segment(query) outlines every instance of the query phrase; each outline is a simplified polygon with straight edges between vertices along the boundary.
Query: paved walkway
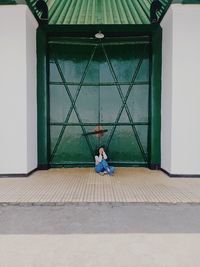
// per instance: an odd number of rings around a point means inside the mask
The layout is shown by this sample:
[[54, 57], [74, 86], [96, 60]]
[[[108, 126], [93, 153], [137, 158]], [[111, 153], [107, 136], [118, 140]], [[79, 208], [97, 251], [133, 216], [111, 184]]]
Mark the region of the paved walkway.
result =
[[200, 260], [199, 246], [200, 244], [200, 235], [198, 234], [159, 234], [123, 234], [90, 234], [82, 235], [78, 234], [62, 235], [6, 235], [0, 236], [0, 243], [2, 243], [0, 250], [1, 255], [0, 260], [0, 266], [5, 267], [67, 267], [143, 267], [198, 267]]
[[92, 168], [74, 168], [70, 169], [51, 169], [47, 171], [37, 171], [30, 176], [25, 178], [0, 178], [0, 203], [50, 203], [55, 203], [59, 204], [70, 202], [126, 202], [149, 203], [200, 203], [200, 179], [196, 178], [171, 178], [160, 171], [154, 171], [144, 168], [117, 168], [115, 175], [111, 177], [107, 175], [101, 176], [95, 173]]

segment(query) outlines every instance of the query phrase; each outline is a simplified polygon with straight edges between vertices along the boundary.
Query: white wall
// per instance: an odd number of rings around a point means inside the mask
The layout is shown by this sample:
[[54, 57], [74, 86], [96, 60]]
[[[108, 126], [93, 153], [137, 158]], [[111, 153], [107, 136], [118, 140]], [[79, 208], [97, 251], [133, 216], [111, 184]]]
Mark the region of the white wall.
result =
[[191, 5], [173, 4], [168, 11], [161, 24], [163, 31], [162, 87], [162, 108], [161, 112], [162, 116], [161, 136], [161, 167], [172, 174], [200, 175], [200, 32], [199, 28], [200, 22], [200, 5]]
[[163, 21], [162, 25], [163, 29], [162, 52], [162, 84], [161, 107], [161, 167], [164, 169], [169, 171], [171, 167], [171, 150], [172, 150], [170, 145], [172, 141], [171, 131], [172, 119], [172, 18], [172, 10], [170, 9], [167, 13]]
[[14, 5], [10, 6], [0, 6], [0, 174], [26, 174], [37, 167], [37, 121], [36, 117], [37, 113], [36, 98], [36, 32], [37, 24], [33, 16], [29, 10], [25, 5]]
[[27, 85], [27, 166], [29, 171], [35, 169], [37, 166], [37, 109], [37, 72], [36, 39], [36, 32], [37, 24], [34, 18], [27, 8], [26, 17], [27, 22], [26, 27], [26, 43], [27, 47], [26, 51], [27, 67], [27, 81], [26, 79]]

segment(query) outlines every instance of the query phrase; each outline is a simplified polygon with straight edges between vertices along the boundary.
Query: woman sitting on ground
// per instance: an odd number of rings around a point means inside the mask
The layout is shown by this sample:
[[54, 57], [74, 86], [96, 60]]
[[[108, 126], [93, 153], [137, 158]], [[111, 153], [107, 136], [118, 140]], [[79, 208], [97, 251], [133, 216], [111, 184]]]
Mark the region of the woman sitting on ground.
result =
[[98, 151], [98, 154], [100, 155], [95, 155], [95, 171], [100, 174], [103, 175], [107, 173], [110, 175], [112, 175], [114, 172], [114, 167], [108, 165], [107, 161], [105, 160], [107, 160], [107, 156], [105, 152], [103, 147], [100, 147]]

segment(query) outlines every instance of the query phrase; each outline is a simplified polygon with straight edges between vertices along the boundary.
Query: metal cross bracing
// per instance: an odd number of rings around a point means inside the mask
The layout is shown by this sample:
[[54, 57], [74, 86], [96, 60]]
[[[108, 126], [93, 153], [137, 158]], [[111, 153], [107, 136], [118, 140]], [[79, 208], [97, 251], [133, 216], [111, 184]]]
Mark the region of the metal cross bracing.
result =
[[[69, 121], [71, 115], [74, 110], [78, 121], [77, 125], [81, 126], [82, 134], [85, 139], [92, 158], [94, 157], [95, 149], [92, 145], [89, 136], [88, 132], [87, 134], [86, 126], [95, 126], [99, 125], [106, 126], [111, 126], [111, 129], [108, 135], [106, 143], [104, 145], [109, 153], [110, 144], [116, 131], [117, 126], [125, 126], [129, 125], [132, 129], [132, 138], [135, 138], [145, 165], [147, 165], [149, 160], [148, 155], [148, 150], [144, 149], [140, 136], [136, 127], [138, 125], [143, 125], [149, 127], [149, 121], [141, 122], [136, 122], [134, 118], [134, 114], [131, 114], [130, 110], [127, 103], [130, 93], [134, 90], [134, 86], [140, 84], [145, 84], [149, 85], [149, 81], [141, 81], [137, 82], [136, 79], [141, 68], [145, 55], [149, 48], [149, 43], [143, 44], [143, 49], [142, 56], [138, 59], [137, 63], [132, 70], [132, 76], [131, 81], [127, 82], [128, 88], [127, 92], [125, 93], [122, 92], [121, 84], [118, 78], [112, 63], [109, 57], [106, 47], [109, 43], [98, 42], [96, 43], [90, 43], [90, 47], [92, 45], [91, 55], [90, 55], [86, 64], [80, 80], [75, 82], [70, 80], [64, 73], [57, 57], [53, 46], [50, 45], [51, 53], [51, 62], [55, 65], [61, 79], [61, 82], [57, 82], [51, 81], [50, 84], [52, 85], [59, 84], [64, 86], [66, 93], [70, 99], [71, 105], [67, 113], [63, 122], [49, 122], [50, 127], [53, 126], [61, 126], [61, 129], [53, 148], [51, 150], [51, 154], [49, 158], [49, 163], [54, 165], [54, 158], [58, 150], [62, 140], [66, 128], [76, 124], [71, 124]], [[99, 108], [98, 121], [90, 123], [86, 123], [82, 121], [81, 114], [78, 112], [76, 104], [80, 93], [83, 86], [88, 84], [85, 80], [89, 68], [94, 58], [95, 53], [97, 49], [101, 49], [104, 60], [108, 66], [109, 70], [114, 82], [112, 83], [116, 88], [121, 100], [121, 104], [117, 113], [115, 121], [101, 123], [100, 118], [100, 106]], [[124, 110], [125, 110], [129, 121], [125, 123], [120, 123], [120, 118]], [[99, 83], [95, 82], [93, 85], [99, 86], [99, 94], [101, 89], [100, 88], [101, 86], [110, 85], [110, 83], [102, 81], [99, 81]], [[77, 85], [76, 94], [73, 97], [70, 91], [69, 85]], [[101, 145], [101, 139], [99, 138], [98, 145]], [[101, 130], [105, 132], [108, 130]], [[99, 99], [100, 102], [100, 96]]]
[[[132, 79], [125, 97], [124, 97], [119, 83], [116, 76], [115, 72], [111, 63], [106, 52], [104, 45], [102, 43], [102, 48], [105, 55], [105, 57], [109, 66], [110, 70], [115, 82], [115, 84], [117, 88], [122, 101], [122, 105], [118, 113], [116, 120], [112, 129], [106, 145], [107, 150], [108, 149], [113, 135], [115, 131], [117, 125], [124, 108], [125, 108], [130, 122], [135, 136], [137, 141], [143, 157], [145, 162], [147, 163], [148, 160], [141, 143], [139, 136], [135, 127], [133, 118], [132, 118], [131, 114], [127, 105], [127, 100], [133, 86], [139, 70], [143, 60], [143, 58], [140, 59], [136, 68], [133, 74]], [[144, 47], [144, 51], [145, 49], [147, 47]]]
[[[95, 45], [92, 53], [90, 59], [89, 59], [84, 71], [79, 85], [76, 93], [75, 98], [73, 98], [70, 91], [65, 78], [62, 71], [58, 61], [55, 56], [54, 59], [54, 61], [55, 63], [61, 78], [67, 93], [69, 97], [71, 102], [71, 106], [69, 111], [65, 119], [62, 129], [60, 133], [57, 141], [52, 153], [50, 157], [50, 161], [52, 160], [57, 150], [61, 140], [66, 127], [69, 120], [71, 114], [73, 110], [74, 109], [81, 127], [84, 134], [86, 133], [86, 131], [82, 122], [79, 114], [77, 111], [75, 104], [81, 89], [85, 77], [87, 72], [87, 70], [94, 55], [96, 49], [96, 45]], [[87, 136], [87, 134], [85, 137], [89, 148], [92, 155], [93, 155], [93, 153], [91, 145]]]

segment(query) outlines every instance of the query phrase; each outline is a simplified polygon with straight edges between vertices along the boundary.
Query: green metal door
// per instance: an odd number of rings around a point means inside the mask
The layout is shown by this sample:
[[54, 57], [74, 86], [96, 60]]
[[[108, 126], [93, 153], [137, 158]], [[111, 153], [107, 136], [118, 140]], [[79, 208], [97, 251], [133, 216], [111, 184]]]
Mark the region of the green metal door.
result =
[[93, 164], [95, 151], [99, 146], [104, 145], [113, 163], [119, 165], [146, 166], [149, 161], [149, 144], [148, 146], [150, 124], [149, 119], [149, 89], [150, 85], [149, 70], [149, 51], [150, 47], [148, 38], [122, 39], [101, 41], [95, 40], [83, 40], [71, 39], [53, 40], [49, 42], [49, 117], [50, 149], [49, 162], [51, 166], [69, 166], [73, 165], [77, 166]]

